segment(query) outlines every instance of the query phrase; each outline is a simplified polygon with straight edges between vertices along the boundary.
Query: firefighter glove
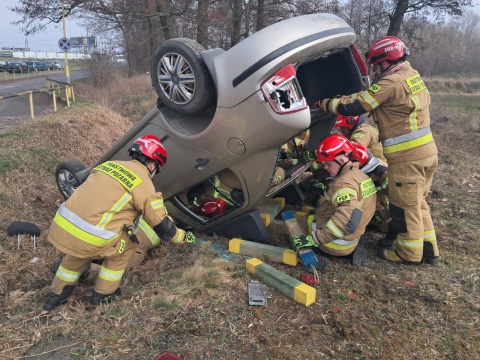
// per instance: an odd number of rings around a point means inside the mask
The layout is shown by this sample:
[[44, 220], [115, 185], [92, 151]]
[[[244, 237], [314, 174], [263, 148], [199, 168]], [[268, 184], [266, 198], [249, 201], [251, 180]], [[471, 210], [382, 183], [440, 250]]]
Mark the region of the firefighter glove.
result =
[[329, 113], [328, 106], [331, 99], [327, 98], [327, 99], [318, 100], [313, 103], [311, 107], [311, 109], [321, 108], [324, 111]]
[[323, 182], [317, 181], [313, 181], [312, 184], [312, 188], [318, 193], [323, 196], [325, 196], [325, 194], [328, 190], [328, 185], [324, 184]]
[[308, 236], [302, 235], [297, 235], [299, 236], [295, 236], [292, 240], [292, 245], [294, 250], [297, 251], [303, 248], [312, 247], [318, 247], [318, 245], [313, 239], [312, 235], [306, 235]]
[[194, 234], [192, 232], [188, 231], [185, 235], [185, 242], [191, 244], [195, 244], [196, 242], [196, 238]]
[[315, 160], [315, 153], [313, 151], [309, 151], [307, 150], [303, 152], [301, 156], [303, 161], [307, 161], [306, 162], [310, 161]]

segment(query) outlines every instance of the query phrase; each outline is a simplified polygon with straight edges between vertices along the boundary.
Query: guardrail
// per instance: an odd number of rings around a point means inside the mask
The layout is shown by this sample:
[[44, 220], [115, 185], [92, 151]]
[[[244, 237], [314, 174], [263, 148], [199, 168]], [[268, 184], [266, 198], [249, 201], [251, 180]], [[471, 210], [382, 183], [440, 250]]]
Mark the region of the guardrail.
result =
[[[51, 79], [46, 79], [47, 83], [47, 88], [31, 91], [26, 91], [14, 94], [4, 96], [0, 96], [0, 100], [24, 96], [28, 96], [29, 98], [30, 116], [33, 121], [34, 117], [34, 111], [33, 94], [38, 93], [47, 93], [52, 95], [53, 107], [55, 113], [57, 110], [57, 96], [61, 99], [66, 101], [67, 107], [70, 107], [70, 98], [73, 102], [75, 101], [74, 94], [73, 86], [67, 83]], [[63, 89], [64, 91], [65, 97], [61, 97]]]
[[[53, 69], [37, 71], [31, 70], [26, 71], [28, 72], [14, 73], [16, 72], [10, 73], [7, 71], [0, 72], [0, 81], [14, 80], [17, 79], [26, 78], [45, 75], [53, 73], [58, 74], [64, 72], [65, 72], [65, 68], [61, 69]], [[72, 71], [73, 69], [71, 66], [70, 70]]]

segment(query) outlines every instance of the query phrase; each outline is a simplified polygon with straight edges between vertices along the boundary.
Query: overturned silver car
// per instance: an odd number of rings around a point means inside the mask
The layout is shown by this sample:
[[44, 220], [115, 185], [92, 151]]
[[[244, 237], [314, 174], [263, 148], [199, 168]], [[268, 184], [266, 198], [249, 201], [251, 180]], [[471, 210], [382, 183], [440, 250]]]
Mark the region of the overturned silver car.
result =
[[[169, 154], [167, 164], [154, 181], [156, 189], [163, 192], [169, 214], [184, 225], [200, 232], [213, 233], [258, 241], [264, 241], [269, 235], [255, 207], [267, 198], [284, 193], [296, 185], [295, 179], [310, 167], [310, 162], [299, 162], [286, 171], [281, 183], [275, 180], [280, 146], [309, 129], [310, 136], [306, 149], [313, 151], [318, 143], [331, 132], [335, 119], [334, 115], [310, 109], [309, 105], [318, 99], [360, 91], [365, 85], [366, 67], [354, 46], [355, 34], [345, 21], [335, 15], [322, 13], [296, 17], [273, 24], [247, 38], [227, 51], [218, 48], [205, 50], [193, 40], [181, 38], [166, 41], [157, 49], [152, 62], [152, 81], [158, 96], [157, 105], [97, 161], [128, 159], [127, 149], [138, 136], [152, 133], [161, 138]], [[89, 170], [76, 160], [68, 160], [57, 166], [56, 177], [58, 186], [64, 197], [68, 198], [87, 176]], [[199, 210], [199, 201], [211, 190], [222, 198], [222, 191], [218, 187], [222, 181], [239, 196], [229, 199], [227, 207], [220, 212], [207, 216]]]

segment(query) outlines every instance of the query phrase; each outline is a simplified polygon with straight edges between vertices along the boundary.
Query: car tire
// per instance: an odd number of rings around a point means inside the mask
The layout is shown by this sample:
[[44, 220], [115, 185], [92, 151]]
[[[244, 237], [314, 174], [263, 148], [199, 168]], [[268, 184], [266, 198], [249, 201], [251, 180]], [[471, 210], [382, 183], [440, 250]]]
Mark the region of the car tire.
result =
[[80, 161], [76, 160], [68, 160], [57, 165], [55, 173], [55, 177], [58, 189], [66, 201], [76, 189], [86, 179], [78, 173], [87, 169]]
[[[166, 41], [157, 48], [153, 57], [151, 75], [152, 79], [152, 83], [162, 103], [174, 111], [181, 114], [190, 115], [195, 114], [204, 110], [211, 104], [214, 99], [215, 91], [214, 84], [208, 69], [200, 55], [204, 48], [194, 40], [183, 38], [177, 38]], [[183, 82], [180, 75], [184, 76]]]

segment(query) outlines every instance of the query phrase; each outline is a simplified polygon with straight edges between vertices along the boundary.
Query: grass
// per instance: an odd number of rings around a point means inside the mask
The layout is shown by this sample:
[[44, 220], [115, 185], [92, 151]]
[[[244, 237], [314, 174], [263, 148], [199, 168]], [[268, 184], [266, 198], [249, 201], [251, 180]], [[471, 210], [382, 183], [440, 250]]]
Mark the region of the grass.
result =
[[[141, 114], [144, 102], [123, 102], [131, 109], [113, 112], [78, 90], [78, 101], [71, 107], [0, 134], [0, 205], [2, 209], [0, 218], [0, 298], [0, 358], [5, 359], [125, 359], [153, 359], [166, 350], [184, 359], [474, 359], [480, 358], [480, 295], [479, 246], [480, 176], [477, 158], [480, 149], [475, 108], [479, 98], [471, 95], [457, 96], [458, 102], [432, 92], [432, 128], [440, 153], [440, 163], [428, 201], [432, 210], [442, 258], [438, 267], [397, 265], [384, 262], [375, 258], [376, 242], [382, 235], [370, 231], [367, 249], [370, 261], [367, 266], [354, 267], [344, 260], [333, 263], [322, 273], [315, 303], [308, 308], [298, 304], [268, 286], [265, 290], [270, 297], [266, 306], [248, 306], [247, 285], [251, 278], [245, 271], [245, 259], [237, 257], [227, 261], [220, 257], [218, 244], [226, 248], [228, 239], [216, 236], [192, 247], [163, 243], [154, 250], [140, 270], [126, 273], [121, 285], [123, 295], [112, 304], [93, 309], [88, 304], [94, 280], [93, 273], [85, 283], [79, 284], [69, 302], [49, 314], [42, 314], [41, 307], [49, 291], [52, 263], [63, 256], [47, 242], [48, 227], [62, 199], [56, 188], [53, 171], [56, 163], [75, 157], [89, 167], [129, 129], [133, 120], [122, 116], [117, 112]], [[6, 228], [14, 220], [32, 221], [42, 230], [35, 253], [31, 240], [23, 236], [20, 251], [16, 247], [16, 238], [6, 237]], [[298, 280], [305, 272], [301, 269], [268, 262]], [[287, 246], [284, 238], [267, 240], [273, 244]], [[114, 87], [105, 92], [113, 98], [122, 97], [113, 95]]]

